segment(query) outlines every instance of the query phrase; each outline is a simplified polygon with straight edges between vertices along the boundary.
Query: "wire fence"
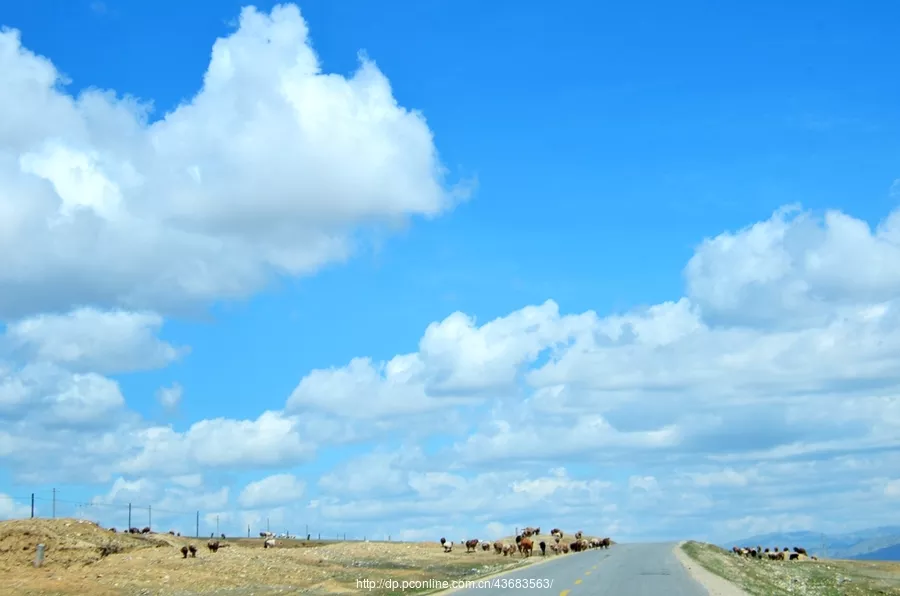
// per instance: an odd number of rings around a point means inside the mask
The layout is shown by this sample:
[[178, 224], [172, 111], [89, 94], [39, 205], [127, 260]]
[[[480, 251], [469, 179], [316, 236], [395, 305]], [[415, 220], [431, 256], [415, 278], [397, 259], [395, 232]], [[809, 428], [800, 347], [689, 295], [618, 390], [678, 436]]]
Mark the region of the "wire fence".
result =
[[223, 536], [229, 531], [228, 538], [252, 538], [271, 533], [276, 536], [319, 541], [392, 541], [391, 535], [375, 536], [360, 536], [332, 529], [325, 530], [306, 524], [289, 528], [271, 522], [266, 518], [255, 525], [250, 523], [237, 535], [234, 530], [236, 523], [223, 519], [221, 525], [218, 514], [204, 515], [202, 511], [175, 511], [138, 503], [109, 502], [94, 500], [87, 502], [64, 498], [65, 494], [55, 488], [48, 491], [27, 495], [9, 496], [8, 510], [13, 518], [54, 519], [69, 518], [94, 522], [103, 527], [124, 531], [134, 528], [141, 530], [148, 528], [154, 532], [174, 532], [184, 536], [203, 537]]

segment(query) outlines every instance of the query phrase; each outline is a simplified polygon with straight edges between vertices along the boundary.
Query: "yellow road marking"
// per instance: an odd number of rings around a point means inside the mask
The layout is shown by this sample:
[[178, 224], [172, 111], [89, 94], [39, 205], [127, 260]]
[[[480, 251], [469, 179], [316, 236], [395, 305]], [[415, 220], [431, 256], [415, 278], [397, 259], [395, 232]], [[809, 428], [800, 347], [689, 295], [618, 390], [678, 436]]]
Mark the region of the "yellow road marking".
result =
[[586, 570], [585, 575], [590, 575], [591, 573], [591, 571], [587, 571]]
[[574, 584], [575, 582], [576, 586], [577, 584], [581, 584], [582, 582], [582, 580], [581, 579], [575, 580]]
[[560, 596], [567, 596], [570, 592], [572, 590], [566, 589], [568, 590], [563, 590], [560, 592]]
[[597, 566], [595, 565], [591, 567], [593, 568], [591, 569], [596, 570], [597, 568]]

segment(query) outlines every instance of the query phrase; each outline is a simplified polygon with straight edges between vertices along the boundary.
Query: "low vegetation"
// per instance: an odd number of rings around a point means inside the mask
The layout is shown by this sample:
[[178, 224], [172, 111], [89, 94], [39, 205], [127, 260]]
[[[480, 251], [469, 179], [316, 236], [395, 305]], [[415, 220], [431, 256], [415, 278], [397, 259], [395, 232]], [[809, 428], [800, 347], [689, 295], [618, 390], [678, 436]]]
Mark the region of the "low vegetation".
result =
[[[379, 579], [396, 581], [474, 579], [526, 565], [542, 557], [504, 556], [479, 548], [469, 553], [463, 544], [446, 553], [439, 542], [328, 542], [276, 539], [272, 548], [264, 548], [264, 538], [219, 539], [210, 541], [161, 533], [132, 534], [110, 531], [88, 521], [69, 519], [29, 519], [0, 522], [0, 594], [7, 596], [70, 596], [88, 594], [99, 596], [194, 596], [213, 594], [224, 596], [262, 596], [303, 593], [312, 595], [359, 594], [383, 595], [400, 592], [378, 585]], [[45, 563], [40, 569], [33, 566], [37, 544], [45, 544]], [[420, 589], [406, 589], [405, 594], [432, 592], [434, 587], [424, 586]], [[360, 589], [356, 580], [372, 580], [372, 589]], [[182, 555], [181, 548], [193, 546], [196, 556]]]
[[778, 561], [743, 557], [713, 545], [690, 541], [681, 547], [688, 556], [709, 571], [726, 579], [754, 596], [794, 596], [798, 595], [819, 596], [859, 596], [882, 595], [900, 596], [900, 563], [867, 561], [823, 560]]

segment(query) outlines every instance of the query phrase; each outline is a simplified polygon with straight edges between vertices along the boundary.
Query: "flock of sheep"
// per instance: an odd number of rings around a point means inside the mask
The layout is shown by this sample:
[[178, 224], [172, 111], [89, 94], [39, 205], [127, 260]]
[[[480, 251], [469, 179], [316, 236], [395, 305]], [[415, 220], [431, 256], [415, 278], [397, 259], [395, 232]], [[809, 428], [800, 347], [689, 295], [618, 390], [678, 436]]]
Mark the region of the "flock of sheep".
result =
[[[492, 543], [475, 539], [463, 540], [459, 542], [465, 546], [467, 553], [477, 551], [479, 545], [484, 552], [493, 549], [496, 554], [506, 556], [512, 556], [517, 552], [526, 557], [532, 556], [535, 545], [532, 536], [536, 538], [540, 535], [540, 527], [528, 527], [523, 529], [522, 533], [515, 537], [515, 544], [503, 542], [499, 540]], [[564, 532], [555, 527], [550, 534], [553, 539], [553, 543], [549, 544], [549, 549], [553, 554], [565, 554], [570, 552], [579, 552], [594, 548], [609, 548], [612, 543], [610, 537], [601, 538], [583, 539], [583, 531], [576, 532], [574, 536], [575, 540], [570, 543], [563, 543]], [[454, 543], [443, 537], [439, 540], [445, 552], [452, 552]], [[548, 545], [546, 541], [540, 540], [537, 545], [542, 555], [546, 556]]]
[[794, 547], [792, 553], [788, 547], [781, 549], [777, 548], [771, 549], [758, 546], [755, 548], [734, 546], [731, 551], [737, 555], [743, 557], [770, 560], [804, 560], [806, 559], [817, 560], [816, 556], [809, 556], [805, 548], [801, 547]]
[[[540, 534], [540, 527], [526, 527], [515, 538], [515, 544], [503, 542], [499, 540], [492, 543], [475, 539], [463, 540], [459, 542], [465, 546], [467, 552], [476, 552], [479, 546], [486, 552], [492, 549], [497, 555], [512, 556], [517, 553], [527, 557], [533, 554], [535, 544], [533, 538], [537, 539]], [[553, 554], [566, 554], [570, 552], [579, 552], [594, 548], [609, 548], [612, 543], [610, 537], [600, 538], [584, 539], [582, 531], [575, 532], [574, 541], [563, 544], [564, 533], [557, 527], [549, 532], [554, 541], [549, 545], [542, 539], [537, 545], [542, 555], [546, 556], [548, 548]], [[207, 544], [209, 551], [213, 553], [229, 545], [211, 536]], [[277, 545], [272, 532], [260, 532], [260, 537], [264, 539], [263, 548], [271, 548]], [[180, 550], [183, 558], [196, 557], [198, 548], [192, 544], [186, 544]], [[762, 556], [759, 549], [740, 549], [735, 546], [733, 550], [736, 554], [752, 557]], [[786, 558], [788, 549], [783, 552], [764, 550], [769, 558]], [[442, 537], [440, 541], [445, 553], [452, 552], [454, 543]], [[152, 531], [148, 526], [142, 529], [132, 527], [126, 533], [137, 534], [147, 534]], [[801, 548], [795, 548], [796, 553], [790, 553], [790, 559], [794, 559], [801, 555], [806, 557], [806, 551]], [[180, 534], [170, 530], [169, 534], [180, 538]], [[117, 532], [116, 528], [109, 528], [109, 532]], [[220, 538], [226, 539], [223, 533]]]

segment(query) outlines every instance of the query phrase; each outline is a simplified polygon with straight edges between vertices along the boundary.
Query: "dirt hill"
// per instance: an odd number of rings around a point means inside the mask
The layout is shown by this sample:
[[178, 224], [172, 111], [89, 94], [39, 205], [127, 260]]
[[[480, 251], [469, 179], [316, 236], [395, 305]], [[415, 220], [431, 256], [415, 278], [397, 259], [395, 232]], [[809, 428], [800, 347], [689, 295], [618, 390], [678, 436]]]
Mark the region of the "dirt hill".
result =
[[31, 565], [34, 560], [38, 543], [45, 545], [45, 567], [52, 569], [91, 564], [111, 554], [128, 552], [141, 549], [174, 546], [174, 537], [164, 534], [135, 535], [111, 532], [90, 521], [64, 518], [60, 519], [26, 519], [0, 522], [0, 573]]

